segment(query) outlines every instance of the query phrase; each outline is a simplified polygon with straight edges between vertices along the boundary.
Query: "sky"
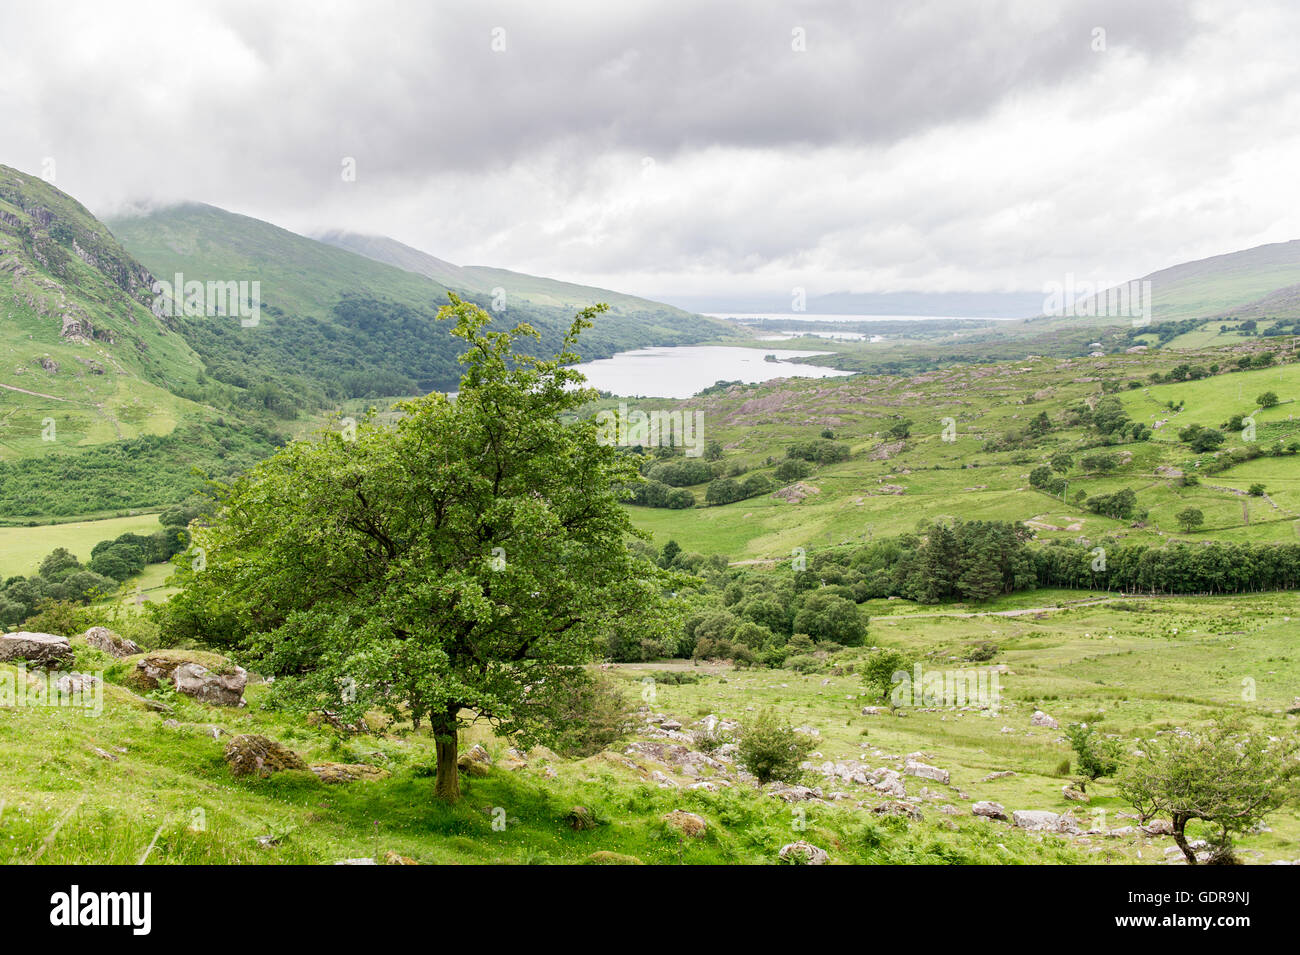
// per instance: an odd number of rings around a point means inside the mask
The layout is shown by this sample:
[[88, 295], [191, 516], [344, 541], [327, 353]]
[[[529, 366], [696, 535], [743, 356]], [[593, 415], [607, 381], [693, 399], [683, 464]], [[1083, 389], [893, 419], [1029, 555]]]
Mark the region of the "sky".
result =
[[305, 233], [339, 229], [386, 235], [457, 264], [497, 266], [657, 297], [853, 292], [1037, 291], [1068, 279], [1108, 286], [1178, 262], [1300, 237], [1300, 5], [1290, 0], [1235, 2], [992, 0], [829, 2], [378, 2], [18, 2], [0, 0], [0, 162], [49, 179], [103, 217], [183, 200], [203, 201]]

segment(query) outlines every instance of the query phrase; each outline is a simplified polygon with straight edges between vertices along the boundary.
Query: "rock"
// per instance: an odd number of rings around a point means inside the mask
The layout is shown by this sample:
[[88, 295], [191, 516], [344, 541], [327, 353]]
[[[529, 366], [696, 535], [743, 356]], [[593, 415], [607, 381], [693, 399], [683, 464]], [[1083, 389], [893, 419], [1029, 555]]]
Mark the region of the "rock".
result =
[[945, 785], [949, 784], [950, 778], [950, 772], [924, 763], [908, 760], [904, 765], [904, 774], [939, 782]]
[[1173, 836], [1173, 830], [1172, 821], [1164, 819], [1153, 819], [1138, 828], [1148, 835], [1157, 836]]
[[354, 858], [352, 859], [346, 859], [334, 863], [334, 865], [379, 865], [373, 858]]
[[682, 724], [678, 721], [674, 719], [666, 719], [659, 723], [660, 728], [669, 731], [676, 731], [682, 729]]
[[991, 801], [979, 801], [972, 806], [972, 814], [992, 819], [1003, 820], [1007, 819], [1005, 808], [999, 803]]
[[233, 737], [225, 747], [224, 757], [235, 776], [256, 775], [266, 778], [276, 772], [287, 770], [307, 770], [308, 766], [302, 758], [281, 744], [260, 735], [245, 734]]
[[595, 829], [599, 826], [599, 822], [588, 808], [581, 806], [573, 806], [565, 816], [565, 820], [573, 831], [587, 831]]
[[323, 782], [329, 784], [343, 784], [358, 781], [386, 779], [390, 774], [387, 770], [365, 764], [345, 764], [330, 762], [314, 764], [309, 767], [312, 773]]
[[460, 755], [457, 761], [458, 768], [472, 776], [485, 776], [489, 774], [492, 763], [491, 756], [481, 744], [476, 744]]
[[706, 819], [696, 814], [681, 810], [676, 810], [661, 817], [671, 828], [688, 837], [702, 837], [708, 828]]
[[1053, 728], [1059, 728], [1058, 721], [1040, 710], [1036, 710], [1031, 717], [1030, 724], [1034, 726]]
[[878, 815], [888, 815], [899, 816], [914, 820], [919, 820], [923, 817], [921, 810], [913, 804], [899, 800], [891, 800], [872, 808], [871, 813]]
[[512, 771], [516, 771], [527, 767], [527, 761], [524, 754], [511, 747], [497, 764], [499, 767]]
[[226, 674], [216, 673], [197, 663], [181, 663], [172, 672], [172, 681], [175, 689], [202, 702], [220, 706], [240, 706], [244, 704], [243, 692], [247, 682], [247, 672], [239, 667], [234, 667], [233, 672]]
[[390, 850], [384, 854], [383, 864], [388, 865], [418, 865], [419, 863], [412, 859], [401, 855], [395, 851]]
[[810, 865], [825, 865], [829, 860], [828, 852], [803, 840], [781, 846], [778, 854], [780, 861], [787, 864]]
[[139, 654], [143, 652], [142, 648], [132, 641], [105, 627], [96, 626], [88, 629], [82, 636], [89, 646], [102, 651], [114, 657], [120, 658]]
[[118, 761], [119, 757], [98, 747], [92, 747], [92, 750], [96, 755], [105, 760], [114, 762]]
[[587, 864], [600, 865], [644, 865], [643, 861], [632, 855], [627, 855], [605, 850], [601, 850], [591, 854], [587, 858]]
[[861, 715], [868, 716], [884, 715], [888, 712], [886, 708], [877, 706], [864, 706], [861, 710]]
[[34, 666], [47, 667], [52, 664], [70, 664], [73, 659], [73, 651], [66, 637], [45, 633], [20, 631], [0, 634], [0, 662], [23, 660]]
[[1063, 796], [1066, 800], [1087, 803], [1091, 801], [1086, 793], [1067, 783], [1062, 789]]
[[1013, 771], [998, 771], [989, 774], [982, 778], [981, 782], [987, 782], [1003, 778], [1015, 777], [1017, 774]]
[[1013, 812], [1012, 817], [1015, 826], [1029, 830], [1036, 830], [1055, 831], [1061, 817], [1056, 813], [1040, 810], [1018, 810]]
[[101, 683], [100, 678], [92, 674], [76, 673], [60, 676], [55, 685], [58, 693], [63, 696], [71, 696], [85, 693]]

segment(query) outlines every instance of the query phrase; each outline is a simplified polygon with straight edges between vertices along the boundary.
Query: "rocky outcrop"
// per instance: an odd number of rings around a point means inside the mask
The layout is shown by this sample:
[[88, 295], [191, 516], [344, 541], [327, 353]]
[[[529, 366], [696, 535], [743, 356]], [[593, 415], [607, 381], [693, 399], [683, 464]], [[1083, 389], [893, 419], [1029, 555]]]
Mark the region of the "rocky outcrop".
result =
[[999, 803], [991, 801], [978, 801], [972, 807], [972, 814], [992, 819], [1003, 820], [1007, 819], [1005, 808]]
[[329, 784], [343, 784], [359, 781], [384, 779], [391, 775], [387, 770], [365, 764], [346, 764], [330, 762], [310, 765], [310, 770], [323, 782]]
[[224, 757], [234, 776], [256, 775], [266, 778], [277, 772], [288, 770], [308, 770], [308, 765], [300, 756], [281, 744], [261, 735], [247, 734], [233, 737], [224, 749]]
[[45, 668], [71, 663], [73, 659], [73, 652], [67, 637], [39, 632], [18, 631], [13, 633], [0, 634], [0, 662], [5, 662], [22, 660], [33, 666]]
[[243, 692], [247, 682], [247, 672], [237, 666], [232, 673], [224, 674], [214, 672], [196, 663], [183, 663], [173, 671], [172, 680], [175, 689], [202, 702], [222, 706], [240, 706], [244, 703]]
[[1032, 714], [1029, 725], [1050, 728], [1059, 728], [1058, 721], [1041, 710], [1037, 710]]
[[86, 630], [82, 637], [88, 645], [112, 656], [120, 658], [141, 654], [144, 650], [131, 640], [124, 638], [108, 628], [100, 626], [96, 626]]
[[676, 810], [663, 816], [663, 820], [668, 826], [686, 837], [695, 838], [703, 836], [708, 828], [706, 820], [702, 817], [696, 814], [682, 810]]
[[481, 744], [476, 744], [460, 755], [457, 761], [459, 770], [472, 776], [486, 776], [490, 771], [492, 764], [492, 758], [485, 748]]
[[802, 840], [782, 846], [777, 856], [782, 863], [805, 865], [823, 865], [828, 863], [829, 857], [826, 851], [810, 843]]
[[948, 786], [950, 779], [950, 773], [946, 770], [913, 760], [908, 760], [904, 765], [904, 774], [935, 781]]

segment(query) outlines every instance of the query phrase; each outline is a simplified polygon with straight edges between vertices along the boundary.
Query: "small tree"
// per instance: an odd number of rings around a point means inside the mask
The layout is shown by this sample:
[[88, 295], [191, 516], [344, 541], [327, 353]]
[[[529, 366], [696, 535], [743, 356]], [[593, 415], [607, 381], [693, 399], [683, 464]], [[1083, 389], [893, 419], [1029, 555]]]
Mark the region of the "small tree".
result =
[[1265, 409], [1272, 408], [1279, 404], [1279, 400], [1278, 396], [1275, 392], [1267, 391], [1257, 397], [1256, 401], [1260, 408]]
[[1261, 497], [1265, 495], [1266, 489], [1262, 483], [1252, 483], [1248, 489], [1249, 496]]
[[1073, 464], [1073, 459], [1071, 455], [1065, 452], [1057, 452], [1051, 456], [1050, 461], [1051, 468], [1058, 473], [1064, 474], [1069, 471]]
[[870, 654], [861, 670], [863, 684], [868, 693], [876, 695], [882, 701], [887, 700], [895, 683], [894, 674], [900, 671], [910, 673], [914, 663], [910, 656], [899, 650], [878, 650]]
[[792, 782], [801, 776], [800, 764], [812, 748], [812, 741], [805, 735], [795, 731], [791, 725], [769, 709], [763, 709], [742, 728], [737, 754], [740, 764], [763, 784], [775, 780]]
[[1300, 764], [1295, 757], [1299, 742], [1294, 735], [1274, 743], [1262, 732], [1252, 731], [1240, 714], [1225, 714], [1214, 719], [1209, 726], [1194, 733], [1179, 733], [1141, 743], [1143, 754], [1124, 765], [1118, 779], [1121, 795], [1134, 806], [1145, 820], [1162, 813], [1170, 816], [1175, 841], [1190, 865], [1198, 861], [1186, 838], [1186, 825], [1192, 820], [1200, 820], [1211, 827], [1212, 859], [1217, 862], [1232, 862], [1232, 835], [1251, 829], [1271, 813], [1300, 796]]
[[1087, 782], [1114, 775], [1118, 768], [1120, 751], [1118, 742], [1097, 734], [1094, 728], [1085, 723], [1067, 725], [1065, 733], [1076, 755], [1080, 774], [1079, 787], [1085, 793]]
[[1188, 507], [1181, 511], [1176, 515], [1176, 519], [1183, 531], [1189, 533], [1194, 531], [1204, 523], [1204, 514], [1200, 509], [1193, 507]]

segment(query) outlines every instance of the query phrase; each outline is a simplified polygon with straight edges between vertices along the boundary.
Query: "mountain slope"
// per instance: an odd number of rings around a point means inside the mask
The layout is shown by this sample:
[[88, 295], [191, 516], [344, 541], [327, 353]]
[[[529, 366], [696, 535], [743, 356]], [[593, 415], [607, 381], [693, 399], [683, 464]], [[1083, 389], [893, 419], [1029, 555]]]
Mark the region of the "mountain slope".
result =
[[342, 231], [332, 231], [319, 235], [320, 240], [405, 270], [423, 275], [454, 289], [493, 295], [498, 288], [505, 292], [507, 300], [516, 299], [532, 304], [574, 310], [599, 302], [609, 304], [613, 315], [638, 316], [648, 320], [682, 324], [683, 328], [701, 324], [700, 316], [670, 305], [606, 289], [592, 287], [487, 266], [458, 266], [390, 238]]
[[40, 179], [0, 165], [0, 459], [170, 431], [182, 417], [200, 412], [201, 407], [181, 394], [196, 391], [202, 363], [174, 326], [150, 312], [152, 275], [120, 246], [111, 233], [75, 200]]
[[[1237, 317], [1300, 318], [1300, 301], [1291, 287], [1300, 284], [1300, 240], [1292, 240], [1183, 263], [1151, 273], [1134, 282], [1151, 282], [1151, 323], [1194, 320], [1216, 320]], [[1078, 317], [1046, 316], [1030, 320], [1034, 323], [1086, 324], [1096, 326], [1129, 324], [1129, 316], [1105, 315], [1106, 291], [1079, 301], [1073, 310]]]
[[[435, 317], [447, 295], [455, 267], [443, 262], [448, 284], [258, 220], [193, 202], [111, 222], [123, 245], [159, 276], [185, 275], [187, 280], [260, 282], [261, 316], [256, 328], [235, 323], [177, 319], [179, 325], [216, 379], [263, 393], [268, 407], [319, 407], [349, 397], [377, 397], [454, 388], [459, 380], [459, 343]], [[708, 319], [683, 313], [663, 317], [626, 311], [604, 317], [582, 338], [583, 357], [605, 357], [619, 350], [653, 344], [682, 344], [716, 336], [719, 328]], [[542, 334], [537, 351], [554, 352], [575, 311], [508, 295], [494, 317], [503, 327], [527, 320]], [[490, 309], [492, 295], [479, 281], [460, 287], [466, 297]], [[428, 272], [439, 273], [428, 261], [420, 260]]]

